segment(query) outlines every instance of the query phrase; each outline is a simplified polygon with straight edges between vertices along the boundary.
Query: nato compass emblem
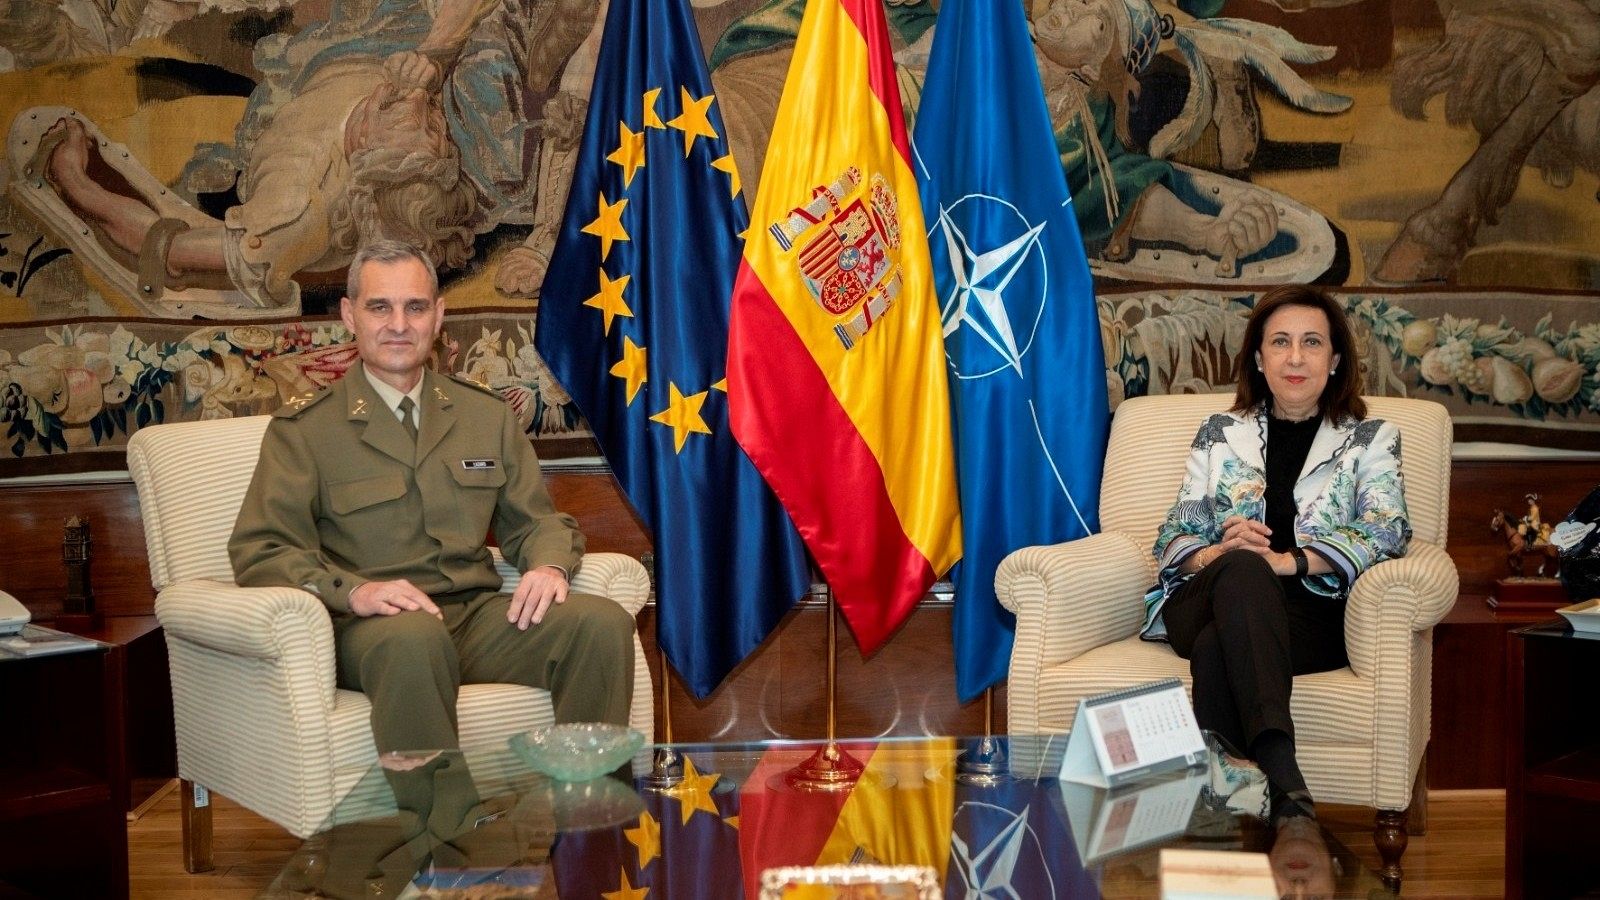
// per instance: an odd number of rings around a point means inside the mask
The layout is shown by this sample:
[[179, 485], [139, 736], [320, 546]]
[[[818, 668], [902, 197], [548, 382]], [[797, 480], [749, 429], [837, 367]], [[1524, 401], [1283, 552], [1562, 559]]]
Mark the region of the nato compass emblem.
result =
[[1020, 900], [1024, 898], [1054, 898], [1066, 895], [1067, 885], [1055, 885], [1050, 862], [1051, 855], [1063, 852], [1059, 849], [1047, 850], [1044, 842], [1030, 823], [1030, 806], [1015, 810], [989, 802], [967, 801], [959, 804], [953, 817], [950, 859], [953, 872], [949, 874], [946, 897], [964, 900]]
[[[1022, 361], [1029, 351], [1045, 309], [1048, 287], [1048, 264], [1039, 238], [1047, 223], [1032, 224], [1011, 202], [985, 194], [967, 194], [948, 206], [941, 205], [928, 234], [930, 245], [943, 244], [953, 282], [948, 294], [940, 298], [942, 327], [949, 364], [959, 379], [980, 379], [1010, 370], [1023, 378]], [[980, 229], [989, 236], [978, 247], [971, 236]]]
[[[1035, 438], [1061, 492], [1085, 534], [1091, 533], [1041, 430], [1034, 396], [1043, 386], [1028, 385], [1022, 362], [1033, 346], [1048, 304], [1049, 266], [1040, 237], [1049, 221], [1033, 224], [1012, 202], [991, 195], [976, 193], [963, 196], [947, 206], [942, 204], [928, 232], [929, 247], [944, 245], [951, 276], [950, 290], [940, 298], [941, 320], [948, 365], [958, 381], [973, 381], [1012, 374], [1024, 388], [1016, 392], [1025, 399]], [[1003, 382], [984, 386], [1011, 388]]]

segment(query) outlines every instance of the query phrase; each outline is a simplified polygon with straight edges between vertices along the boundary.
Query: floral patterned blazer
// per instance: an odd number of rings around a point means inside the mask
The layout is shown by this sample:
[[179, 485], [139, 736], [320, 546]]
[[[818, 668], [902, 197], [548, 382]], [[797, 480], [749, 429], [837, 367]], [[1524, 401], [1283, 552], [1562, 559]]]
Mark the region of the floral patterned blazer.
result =
[[[1348, 419], [1337, 424], [1323, 419], [1293, 490], [1296, 508], [1295, 545], [1326, 558], [1334, 571], [1303, 578], [1304, 587], [1317, 594], [1343, 600], [1358, 574], [1379, 561], [1403, 555], [1412, 532], [1407, 516], [1401, 469], [1401, 437], [1397, 427], [1380, 419]], [[1263, 404], [1244, 414], [1229, 412], [1211, 415], [1194, 438], [1180, 494], [1159, 531], [1153, 551], [1160, 564], [1160, 580], [1146, 595], [1146, 616], [1141, 638], [1165, 641], [1166, 631], [1159, 613], [1164, 602], [1189, 577], [1178, 570], [1190, 555], [1222, 539], [1222, 523], [1234, 514], [1259, 521], [1265, 517], [1265, 449], [1267, 429], [1267, 408]]]

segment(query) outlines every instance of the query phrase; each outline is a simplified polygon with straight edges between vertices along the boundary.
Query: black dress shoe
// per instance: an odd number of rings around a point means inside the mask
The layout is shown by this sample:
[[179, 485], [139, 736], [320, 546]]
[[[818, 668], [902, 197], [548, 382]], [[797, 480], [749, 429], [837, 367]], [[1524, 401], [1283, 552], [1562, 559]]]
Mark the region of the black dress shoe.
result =
[[1275, 824], [1292, 817], [1316, 818], [1314, 802], [1308, 791], [1298, 790], [1285, 793], [1271, 790], [1270, 815], [1271, 821]]

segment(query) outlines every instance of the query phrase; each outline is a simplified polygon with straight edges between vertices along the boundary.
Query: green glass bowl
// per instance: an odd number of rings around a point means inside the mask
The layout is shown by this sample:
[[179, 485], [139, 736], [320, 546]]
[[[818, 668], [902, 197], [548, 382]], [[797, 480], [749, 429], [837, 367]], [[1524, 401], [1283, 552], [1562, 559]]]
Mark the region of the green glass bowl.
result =
[[610, 723], [566, 723], [515, 734], [510, 739], [510, 748], [533, 769], [562, 782], [583, 782], [602, 776], [616, 769], [628, 760], [643, 746], [645, 739], [639, 732]]

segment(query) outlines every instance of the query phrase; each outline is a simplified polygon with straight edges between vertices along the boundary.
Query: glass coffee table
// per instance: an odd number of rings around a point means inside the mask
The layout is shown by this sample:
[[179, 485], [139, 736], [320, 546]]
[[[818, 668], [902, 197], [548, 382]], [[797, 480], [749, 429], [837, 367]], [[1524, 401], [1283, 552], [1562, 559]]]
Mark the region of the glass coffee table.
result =
[[[1279, 893], [1285, 896], [1371, 898], [1393, 896], [1335, 837], [1306, 821], [1275, 833], [1258, 818], [1263, 797], [1258, 772], [1215, 752], [1205, 766], [1106, 791], [1056, 781], [1064, 736], [1021, 736], [995, 739], [907, 738], [838, 742], [864, 769], [852, 786], [830, 791], [796, 788], [789, 775], [824, 745], [816, 741], [647, 746], [616, 774], [572, 785], [536, 773], [512, 752], [404, 754], [373, 767], [341, 801], [320, 833], [306, 841], [266, 893], [267, 897], [369, 897], [758, 898], [766, 869], [815, 866], [914, 867], [928, 878], [921, 896], [1017, 898], [1159, 897], [1159, 851], [1174, 848], [1268, 853]], [[835, 896], [814, 889], [782, 896]]]

